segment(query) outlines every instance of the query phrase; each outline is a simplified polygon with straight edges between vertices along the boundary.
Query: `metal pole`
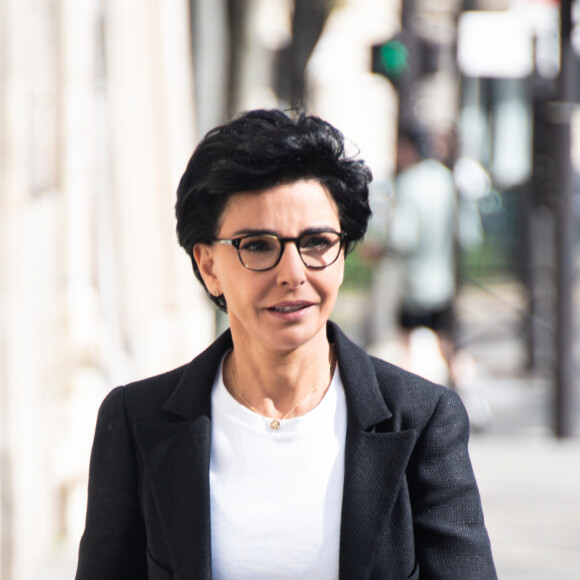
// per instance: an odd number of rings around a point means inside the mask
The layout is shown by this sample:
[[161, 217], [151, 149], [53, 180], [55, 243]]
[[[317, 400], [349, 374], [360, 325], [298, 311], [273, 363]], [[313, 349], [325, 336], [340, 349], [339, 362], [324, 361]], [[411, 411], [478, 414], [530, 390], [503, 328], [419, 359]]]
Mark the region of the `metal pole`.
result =
[[555, 129], [558, 152], [557, 156], [559, 184], [556, 211], [556, 292], [557, 300], [555, 418], [555, 435], [559, 438], [574, 436], [574, 398], [572, 361], [573, 323], [572, 287], [573, 283], [573, 235], [574, 229], [571, 184], [571, 130], [570, 126], [571, 108], [571, 95], [573, 66], [570, 42], [571, 26], [571, 0], [561, 0], [561, 66], [558, 90], [559, 94], [559, 103], [555, 104]]
[[556, 381], [555, 404], [555, 433], [558, 438], [573, 436], [573, 371], [572, 367], [573, 319], [572, 291], [573, 277], [573, 218], [574, 214], [570, 190], [570, 124], [565, 104], [558, 104], [559, 112], [564, 118], [554, 128], [557, 136], [558, 162], [560, 166], [558, 171], [559, 189], [556, 212], [556, 294], [557, 298], [556, 333]]

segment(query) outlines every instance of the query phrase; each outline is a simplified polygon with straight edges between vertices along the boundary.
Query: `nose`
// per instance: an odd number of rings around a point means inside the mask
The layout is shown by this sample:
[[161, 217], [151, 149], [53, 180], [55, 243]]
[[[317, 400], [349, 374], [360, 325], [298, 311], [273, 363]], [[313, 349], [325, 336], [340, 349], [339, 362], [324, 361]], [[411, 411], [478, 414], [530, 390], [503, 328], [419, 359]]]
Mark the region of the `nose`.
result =
[[281, 285], [286, 285], [296, 289], [306, 281], [306, 268], [299, 253], [296, 242], [287, 242], [284, 246], [280, 260], [276, 267], [277, 282]]

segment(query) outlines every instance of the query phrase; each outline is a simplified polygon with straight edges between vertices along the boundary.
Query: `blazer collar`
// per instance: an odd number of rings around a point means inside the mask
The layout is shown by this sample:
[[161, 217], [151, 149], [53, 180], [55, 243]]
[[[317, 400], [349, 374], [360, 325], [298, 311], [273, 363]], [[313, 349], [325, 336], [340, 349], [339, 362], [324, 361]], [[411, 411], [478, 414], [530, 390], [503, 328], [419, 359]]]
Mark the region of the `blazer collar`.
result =
[[230, 329], [228, 329], [211, 345], [186, 366], [184, 372], [173, 393], [164, 405], [163, 410], [185, 418], [189, 418], [201, 414], [210, 415], [210, 408], [211, 392], [219, 362], [223, 356], [233, 345]]
[[372, 360], [367, 353], [350, 340], [345, 335], [335, 323], [329, 322], [327, 328], [327, 334], [330, 342], [335, 343], [339, 368], [346, 395], [349, 415], [359, 428], [365, 431], [372, 429], [375, 425], [393, 417], [381, 393], [375, 371], [372, 364]]
[[[339, 368], [346, 392], [349, 413], [358, 426], [365, 431], [392, 416], [381, 394], [371, 359], [364, 351], [348, 339], [335, 323], [328, 321], [327, 334], [330, 342], [335, 344]], [[211, 391], [219, 362], [223, 356], [233, 345], [231, 331], [228, 329], [209, 347], [185, 367], [184, 372], [176, 388], [164, 406], [164, 411], [186, 418], [202, 413], [209, 413]], [[356, 388], [362, 383], [366, 388]]]

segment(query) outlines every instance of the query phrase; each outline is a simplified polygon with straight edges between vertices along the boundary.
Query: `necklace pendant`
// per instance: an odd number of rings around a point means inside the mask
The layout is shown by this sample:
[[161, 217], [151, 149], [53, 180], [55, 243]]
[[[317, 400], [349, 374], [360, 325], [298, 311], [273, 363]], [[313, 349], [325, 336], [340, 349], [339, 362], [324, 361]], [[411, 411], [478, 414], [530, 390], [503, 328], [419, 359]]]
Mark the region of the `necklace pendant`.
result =
[[279, 420], [275, 418], [271, 420], [270, 426], [272, 430], [277, 430], [280, 428], [281, 424]]

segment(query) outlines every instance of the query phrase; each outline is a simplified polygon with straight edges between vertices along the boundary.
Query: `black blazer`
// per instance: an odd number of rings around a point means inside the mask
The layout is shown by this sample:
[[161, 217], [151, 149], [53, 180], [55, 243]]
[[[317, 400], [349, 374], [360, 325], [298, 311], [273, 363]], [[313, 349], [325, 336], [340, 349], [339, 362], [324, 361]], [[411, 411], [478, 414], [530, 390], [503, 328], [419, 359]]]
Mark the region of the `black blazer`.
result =
[[[496, 576], [477, 487], [468, 455], [469, 420], [459, 398], [453, 391], [436, 385], [368, 355], [349, 340], [335, 324], [328, 323], [329, 340], [335, 343], [339, 368], [346, 394], [348, 416], [339, 564], [340, 580], [397, 580], [406, 579], [493, 580]], [[211, 579], [209, 460], [211, 426], [210, 395], [220, 358], [233, 345], [229, 330], [190, 363], [168, 373], [113, 390], [104, 401], [99, 412], [90, 465], [86, 528], [80, 544], [77, 580], [181, 579]]]

